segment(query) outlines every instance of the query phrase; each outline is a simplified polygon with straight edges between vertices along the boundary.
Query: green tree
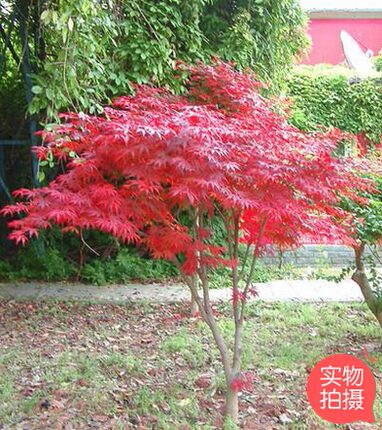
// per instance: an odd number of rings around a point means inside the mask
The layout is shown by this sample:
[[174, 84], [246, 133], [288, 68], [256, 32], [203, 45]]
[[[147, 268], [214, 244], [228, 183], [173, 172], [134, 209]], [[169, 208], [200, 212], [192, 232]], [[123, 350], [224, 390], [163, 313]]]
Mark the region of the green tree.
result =
[[[348, 199], [344, 200], [342, 206], [354, 216], [355, 236], [359, 245], [354, 246], [355, 261], [354, 259], [355, 270], [351, 277], [359, 286], [366, 303], [382, 328], [382, 276], [377, 266], [381, 266], [382, 262], [380, 252], [380, 245], [382, 238], [382, 177], [374, 177], [378, 193], [366, 195], [367, 203], [358, 203], [353, 200]], [[368, 255], [365, 251], [369, 251]]]
[[[29, 108], [31, 113], [39, 113], [43, 123], [47, 120], [56, 120], [59, 112], [67, 109], [97, 113], [102, 111], [102, 104], [109, 103], [112, 97], [132, 90], [131, 83], [147, 83], [160, 86], [167, 85], [177, 92], [183, 91], [181, 78], [173, 72], [177, 60], [193, 63], [198, 60], [207, 61], [213, 54], [236, 62], [239, 68], [251, 67], [264, 79], [279, 83], [296, 55], [308, 45], [305, 33], [305, 16], [296, 0], [262, 0], [250, 1], [194, 0], [190, 1], [166, 0], [133, 0], [129, 1], [113, 0], [63, 0], [59, 2], [51, 0], [15, 0], [6, 2], [0, 22], [4, 34], [1, 43], [5, 44], [7, 31], [14, 10], [18, 14], [22, 7], [25, 20], [15, 19], [11, 42], [16, 51], [22, 52], [25, 45], [19, 36], [24, 25], [30, 51], [34, 54], [31, 60], [34, 96]], [[9, 58], [7, 69], [17, 69], [18, 63]]]
[[307, 15], [302, 11], [299, 0], [214, 0], [207, 6], [202, 19], [201, 27], [208, 41], [209, 48], [212, 52], [217, 53], [225, 60], [236, 62], [241, 68], [250, 67], [265, 81], [271, 81], [275, 88], [279, 87], [285, 80], [295, 57], [297, 57], [308, 48], [309, 44], [306, 34]]
[[[330, 127], [336, 127], [357, 137], [344, 143], [337, 153], [362, 151], [369, 157], [371, 162], [377, 163], [376, 172], [380, 170], [380, 157], [374, 147], [380, 143], [382, 130], [382, 106], [381, 83], [380, 78], [376, 77], [367, 79], [354, 78], [354, 72], [345, 68], [339, 67], [297, 67], [288, 80], [289, 95], [293, 98], [291, 121], [302, 130], [309, 131]], [[354, 238], [357, 242], [353, 244], [354, 254], [354, 265], [343, 272], [343, 276], [352, 271], [352, 279], [358, 284], [367, 305], [382, 327], [382, 277], [377, 267], [382, 265], [382, 260], [380, 256], [380, 245], [382, 238], [382, 178], [376, 176], [377, 193], [363, 195], [368, 201], [356, 201], [349, 199], [343, 199], [340, 205], [354, 217]], [[370, 175], [370, 166], [365, 166], [364, 170]]]

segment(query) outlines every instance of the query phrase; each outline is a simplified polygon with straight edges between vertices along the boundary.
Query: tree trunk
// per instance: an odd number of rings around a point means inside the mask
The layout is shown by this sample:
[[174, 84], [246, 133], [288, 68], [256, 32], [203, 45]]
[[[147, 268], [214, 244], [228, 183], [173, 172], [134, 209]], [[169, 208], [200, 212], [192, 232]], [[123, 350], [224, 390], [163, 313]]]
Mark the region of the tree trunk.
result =
[[382, 312], [378, 312], [376, 316], [377, 319], [379, 323], [381, 328], [382, 328]]
[[239, 407], [238, 391], [234, 391], [228, 384], [226, 396], [225, 411], [225, 416], [231, 418], [234, 423], [237, 424], [239, 419], [238, 417]]
[[199, 309], [198, 310], [198, 305], [196, 301], [192, 295], [191, 294], [191, 299], [190, 312], [191, 316], [195, 316], [197, 313]]
[[[190, 311], [191, 316], [196, 316], [199, 310], [199, 306], [195, 297], [191, 288]], [[191, 281], [195, 289], [195, 293], [197, 293], [199, 288], [199, 280], [197, 275], [193, 275], [192, 280], [193, 281]]]
[[380, 306], [379, 307], [379, 302], [369, 283], [365, 270], [363, 259], [365, 244], [361, 244], [360, 248], [354, 248], [355, 256], [356, 270], [352, 276], [352, 280], [358, 284], [361, 290], [363, 296], [367, 305], [374, 315], [382, 328], [382, 310]]

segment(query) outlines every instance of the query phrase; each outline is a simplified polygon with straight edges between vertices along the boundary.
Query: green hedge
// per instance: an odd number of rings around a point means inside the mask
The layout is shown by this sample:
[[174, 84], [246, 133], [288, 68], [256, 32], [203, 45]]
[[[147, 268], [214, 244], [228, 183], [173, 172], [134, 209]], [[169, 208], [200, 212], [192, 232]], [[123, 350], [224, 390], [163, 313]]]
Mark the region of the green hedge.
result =
[[378, 72], [382, 72], [382, 54], [380, 53], [375, 57], [374, 56], [373, 60], [375, 67]]
[[332, 126], [356, 134], [363, 132], [372, 143], [379, 143], [382, 130], [382, 75], [378, 73], [371, 78], [363, 79], [355, 77], [352, 71], [344, 67], [318, 66], [299, 66], [294, 68], [287, 81], [287, 94], [293, 101], [291, 122], [302, 130], [315, 130], [319, 125]]

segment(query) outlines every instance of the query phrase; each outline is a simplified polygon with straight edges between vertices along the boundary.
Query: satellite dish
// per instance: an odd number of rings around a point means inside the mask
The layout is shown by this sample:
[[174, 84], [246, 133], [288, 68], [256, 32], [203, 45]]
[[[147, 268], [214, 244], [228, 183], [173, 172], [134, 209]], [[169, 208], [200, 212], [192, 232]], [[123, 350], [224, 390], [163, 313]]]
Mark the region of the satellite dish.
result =
[[370, 57], [370, 53], [365, 54], [359, 45], [354, 39], [351, 35], [344, 30], [342, 30], [340, 34], [343, 49], [347, 62], [350, 67], [354, 69], [361, 75], [366, 76], [371, 74], [375, 71], [374, 66]]

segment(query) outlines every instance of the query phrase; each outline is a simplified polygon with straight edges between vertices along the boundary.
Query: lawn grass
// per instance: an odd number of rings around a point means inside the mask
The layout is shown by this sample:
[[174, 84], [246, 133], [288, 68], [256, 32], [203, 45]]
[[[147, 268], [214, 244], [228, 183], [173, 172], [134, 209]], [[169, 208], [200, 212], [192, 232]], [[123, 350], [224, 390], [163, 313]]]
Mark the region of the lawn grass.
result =
[[[200, 429], [209, 430], [222, 428], [221, 418], [224, 381], [216, 350], [207, 327], [200, 319], [187, 317], [187, 305], [111, 305], [62, 302], [29, 303], [0, 301], [0, 429], [152, 429], [175, 430]], [[243, 369], [254, 372], [255, 380], [253, 391], [241, 393], [241, 421], [243, 429], [347, 429], [380, 428], [382, 424], [381, 391], [382, 360], [381, 331], [363, 304], [335, 304], [255, 303], [249, 305], [243, 348]], [[332, 425], [321, 420], [311, 411], [305, 396], [306, 377], [316, 362], [332, 353], [349, 353], [363, 358], [363, 347], [379, 361], [369, 364], [377, 380], [378, 393], [374, 408], [378, 422], [369, 427], [366, 423], [355, 424], [350, 427]], [[228, 306], [221, 304], [216, 309], [223, 317], [219, 324], [228, 337], [232, 327]], [[289, 417], [289, 424], [282, 424], [280, 416]]]

